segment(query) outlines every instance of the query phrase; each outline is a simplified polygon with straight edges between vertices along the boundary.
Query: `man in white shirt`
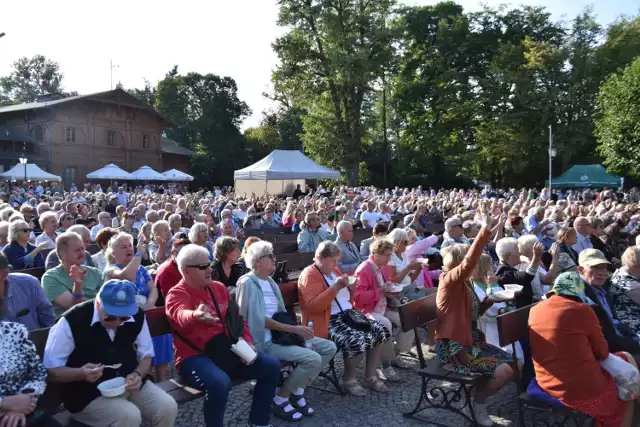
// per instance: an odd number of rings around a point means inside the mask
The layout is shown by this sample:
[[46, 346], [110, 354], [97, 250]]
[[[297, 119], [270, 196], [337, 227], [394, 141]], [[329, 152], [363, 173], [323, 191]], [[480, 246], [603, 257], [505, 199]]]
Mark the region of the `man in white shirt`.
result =
[[575, 219], [574, 223], [574, 227], [577, 233], [577, 242], [573, 245], [573, 249], [579, 254], [584, 250], [593, 248], [592, 244], [589, 237], [592, 231], [591, 223], [586, 217], [580, 216]]
[[[154, 349], [144, 311], [138, 308], [135, 299], [137, 292], [135, 285], [129, 281], [111, 280], [102, 286], [97, 298], [76, 305], [62, 315], [60, 320], [52, 327], [48, 336], [43, 359], [44, 366], [48, 369], [51, 382], [61, 383], [63, 403], [75, 421], [91, 426], [114, 425], [132, 427], [141, 425], [143, 418], [156, 427], [173, 427], [177, 414], [177, 404], [173, 398], [146, 378], [150, 372]], [[97, 387], [101, 382], [124, 376], [128, 395], [116, 399], [103, 397]]]
[[238, 209], [233, 210], [233, 216], [239, 220], [240, 222], [244, 222], [247, 216], [247, 202], [242, 200], [238, 202]]
[[105, 212], [100, 212], [98, 215], [99, 224], [98, 224], [91, 228], [90, 235], [91, 242], [95, 242], [97, 235], [100, 231], [106, 227], [111, 227], [112, 223], [111, 217], [109, 213]]
[[123, 187], [120, 187], [118, 193], [116, 194], [117, 200], [118, 198], [119, 205], [126, 207], [128, 206], [128, 202], [129, 194], [125, 192]]
[[376, 206], [374, 201], [369, 201], [366, 205], [366, 209], [361, 214], [360, 219], [362, 223], [364, 228], [373, 228], [379, 219], [379, 215], [377, 212], [373, 212]]

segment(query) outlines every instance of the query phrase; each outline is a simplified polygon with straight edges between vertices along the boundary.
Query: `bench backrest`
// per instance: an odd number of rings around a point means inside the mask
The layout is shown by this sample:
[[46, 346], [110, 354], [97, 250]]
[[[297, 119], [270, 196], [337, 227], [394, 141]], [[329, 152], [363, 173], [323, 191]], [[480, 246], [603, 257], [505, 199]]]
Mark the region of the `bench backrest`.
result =
[[32, 268], [19, 270], [12, 270], [11, 273], [21, 273], [29, 275], [41, 280], [46, 270], [44, 267], [40, 267], [36, 268]]
[[407, 332], [427, 324], [435, 320], [437, 315], [436, 288], [428, 289], [429, 295], [423, 298], [403, 304], [399, 306], [399, 314], [402, 330]]
[[536, 305], [534, 304], [513, 311], [507, 312], [496, 317], [500, 346], [503, 347], [514, 344], [521, 339], [528, 337], [528, 320], [530, 309]]
[[314, 253], [289, 253], [277, 255], [277, 261], [287, 261], [286, 267], [288, 271], [300, 271], [313, 263]]
[[277, 228], [244, 228], [244, 233], [246, 237], [253, 236], [260, 237], [266, 235], [270, 235], [287, 234], [291, 233], [291, 229], [286, 227], [281, 227]]
[[280, 242], [282, 241], [272, 242], [273, 249], [275, 255], [287, 254], [297, 252], [298, 246], [297, 241], [292, 241], [286, 242], [288, 241]]

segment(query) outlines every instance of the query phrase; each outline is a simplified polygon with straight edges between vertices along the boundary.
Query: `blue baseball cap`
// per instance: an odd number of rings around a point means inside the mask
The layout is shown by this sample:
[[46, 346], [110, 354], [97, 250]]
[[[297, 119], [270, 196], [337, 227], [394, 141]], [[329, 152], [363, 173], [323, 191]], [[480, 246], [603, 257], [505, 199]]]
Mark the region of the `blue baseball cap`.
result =
[[114, 316], [134, 316], [138, 311], [138, 306], [135, 299], [137, 293], [137, 289], [135, 284], [129, 281], [112, 279], [106, 282], [101, 288], [98, 295], [102, 307], [107, 314]]

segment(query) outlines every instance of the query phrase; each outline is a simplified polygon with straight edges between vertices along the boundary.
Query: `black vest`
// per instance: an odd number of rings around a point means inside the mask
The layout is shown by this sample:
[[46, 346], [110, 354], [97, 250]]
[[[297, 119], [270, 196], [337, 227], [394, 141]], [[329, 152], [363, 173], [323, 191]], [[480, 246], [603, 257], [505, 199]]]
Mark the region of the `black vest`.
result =
[[122, 363], [120, 369], [104, 369], [103, 376], [95, 383], [80, 381], [62, 384], [62, 399], [66, 409], [73, 413], [81, 412], [88, 404], [101, 395], [96, 386], [100, 383], [119, 376], [125, 377], [136, 369], [138, 362], [136, 350], [134, 345], [144, 323], [144, 313], [141, 309], [134, 317], [135, 322], [126, 322], [117, 328], [115, 339], [112, 341], [103, 325], [99, 322], [91, 326], [94, 311], [95, 301], [91, 300], [74, 306], [62, 315], [69, 323], [75, 345], [74, 351], [70, 354], [66, 367], [78, 368], [88, 363], [111, 365]]

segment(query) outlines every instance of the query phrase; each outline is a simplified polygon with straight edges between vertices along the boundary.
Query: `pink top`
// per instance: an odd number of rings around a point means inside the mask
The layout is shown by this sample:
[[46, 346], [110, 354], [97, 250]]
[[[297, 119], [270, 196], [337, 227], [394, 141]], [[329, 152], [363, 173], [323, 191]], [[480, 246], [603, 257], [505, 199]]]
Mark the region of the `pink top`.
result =
[[405, 254], [408, 263], [412, 262], [421, 257], [422, 257], [424, 252], [438, 242], [438, 236], [432, 235], [407, 247], [404, 254]]
[[295, 222], [295, 218], [285, 218], [282, 222], [282, 226], [285, 227], [292, 227]]
[[[370, 257], [369, 259], [361, 263], [356, 270], [354, 274], [358, 279], [355, 291], [353, 295], [353, 299], [354, 307], [366, 315], [372, 314], [383, 294], [379, 287], [378, 283], [373, 270], [368, 264], [373, 262]], [[385, 282], [389, 280], [393, 274], [390, 266], [386, 265], [379, 269]]]

